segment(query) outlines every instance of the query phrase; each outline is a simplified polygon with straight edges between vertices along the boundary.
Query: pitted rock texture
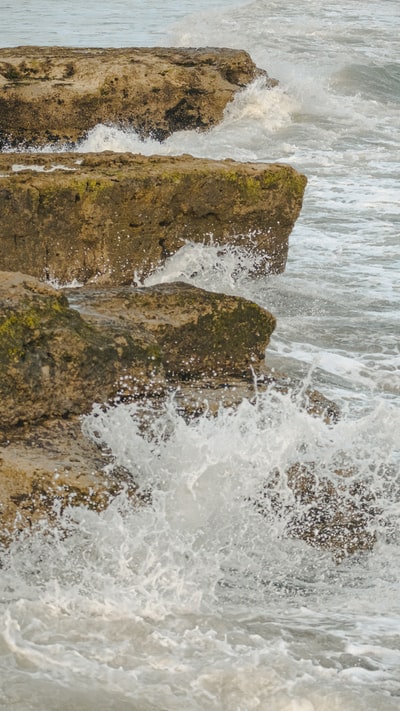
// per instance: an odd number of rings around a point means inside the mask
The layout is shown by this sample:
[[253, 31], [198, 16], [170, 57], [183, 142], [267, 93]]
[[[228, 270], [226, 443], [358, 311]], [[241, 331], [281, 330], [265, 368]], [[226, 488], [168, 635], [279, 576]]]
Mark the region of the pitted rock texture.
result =
[[39, 146], [48, 143], [72, 143], [85, 136], [89, 130], [99, 123], [113, 124], [134, 129], [143, 137], [150, 136], [162, 140], [175, 131], [186, 129], [207, 129], [221, 120], [227, 103], [231, 101], [235, 93], [258, 76], [267, 74], [256, 68], [249, 55], [243, 50], [212, 48], [190, 49], [178, 48], [92, 48], [38, 47], [0, 48], [0, 144]]
[[26, 275], [0, 272], [0, 429], [57, 417], [67, 417], [89, 411], [93, 403], [160, 393], [170, 383], [203, 377], [209, 380], [222, 373], [227, 377], [249, 373], [263, 363], [266, 348], [276, 320], [269, 312], [243, 298], [212, 293], [184, 284], [172, 284], [140, 289], [126, 287], [114, 293], [96, 291], [85, 298], [82, 294], [75, 297], [73, 309], [63, 293]]
[[145, 277], [188, 242], [212, 243], [224, 247], [231, 245], [251, 250], [258, 273], [281, 273], [285, 268], [290, 233], [301, 209], [307, 178], [289, 166], [276, 164], [240, 163], [231, 160], [217, 161], [186, 156], [174, 157], [103, 153], [81, 155], [73, 153], [58, 155], [40, 154], [0, 154], [0, 270], [22, 271], [42, 279], [51, 278], [65, 284], [75, 279], [83, 283], [93, 280], [112, 285], [133, 283], [137, 277]]

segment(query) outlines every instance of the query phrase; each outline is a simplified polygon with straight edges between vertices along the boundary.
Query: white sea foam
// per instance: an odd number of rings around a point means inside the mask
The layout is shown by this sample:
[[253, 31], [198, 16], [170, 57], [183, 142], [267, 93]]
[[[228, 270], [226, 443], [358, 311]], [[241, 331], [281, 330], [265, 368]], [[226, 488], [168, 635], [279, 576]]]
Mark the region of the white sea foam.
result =
[[156, 153], [164, 155], [176, 155], [187, 153], [197, 156], [204, 156], [214, 158], [233, 158], [239, 160], [259, 160], [259, 149], [262, 144], [264, 136], [270, 136], [291, 123], [293, 113], [296, 109], [296, 101], [278, 87], [270, 89], [262, 76], [237, 94], [225, 110], [222, 123], [205, 132], [193, 131], [178, 131], [161, 143], [151, 138], [141, 139], [134, 130], [114, 126], [98, 125], [91, 130], [85, 139], [78, 144], [77, 151], [83, 153], [110, 150], [121, 152], [125, 151], [147, 155]]
[[54, 288], [59, 290], [67, 288], [70, 289], [78, 289], [82, 287], [83, 283], [78, 281], [77, 279], [74, 279], [69, 282], [63, 283], [61, 284], [58, 279], [50, 278], [47, 281], [48, 284]]
[[11, 168], [12, 172], [32, 171], [33, 172], [53, 172], [57, 170], [73, 171], [77, 169], [71, 166], [66, 166], [62, 164], [54, 164], [50, 167], [45, 166], [37, 164], [31, 164], [27, 165], [23, 164], [13, 164]]
[[[397, 480], [388, 487], [382, 463], [393, 466], [399, 453], [395, 432], [385, 426], [399, 421], [399, 415], [381, 401], [369, 416], [329, 426], [299, 410], [288, 396], [260, 393], [255, 406], [245, 401], [236, 411], [221, 411], [215, 419], [206, 415], [188, 424], [179, 414], [173, 400], [149, 422], [149, 429], [143, 433], [135, 404], [105, 410], [98, 406], [84, 422], [85, 431], [111, 448], [118, 464], [126, 466], [143, 489], [152, 488], [152, 503], [136, 513], [122, 496], [99, 516], [83, 508], [64, 512], [64, 525], [69, 535], [44, 530], [14, 544], [4, 563], [0, 587], [3, 604], [0, 646], [2, 665], [13, 656], [19, 663], [3, 687], [2, 698], [8, 705], [13, 697], [13, 675], [18, 674], [20, 700], [28, 693], [34, 705], [55, 710], [77, 699], [81, 708], [90, 708], [94, 698], [99, 709], [107, 709], [112, 700], [122, 708], [143, 708], [196, 709], [247, 708], [309, 708], [359, 711], [359, 694], [365, 703], [377, 702], [384, 711], [397, 708], [394, 694], [400, 680], [393, 642], [399, 634], [397, 580], [392, 574], [397, 554], [398, 516]], [[375, 554], [336, 566], [330, 555], [289, 539], [285, 533], [285, 517], [260, 515], [252, 502], [274, 471], [297, 461], [319, 461], [324, 474], [333, 477], [336, 466], [357, 465], [357, 476], [377, 494], [387, 516], [384, 528], [377, 524], [379, 543]], [[294, 504], [282, 480], [281, 494]], [[391, 621], [384, 616], [388, 604], [391, 608]]]

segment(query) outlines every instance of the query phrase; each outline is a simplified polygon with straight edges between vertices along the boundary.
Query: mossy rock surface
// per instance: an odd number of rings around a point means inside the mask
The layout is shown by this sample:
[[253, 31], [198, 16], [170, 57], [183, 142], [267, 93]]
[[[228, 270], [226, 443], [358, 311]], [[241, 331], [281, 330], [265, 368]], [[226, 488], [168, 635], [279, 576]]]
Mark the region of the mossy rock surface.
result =
[[172, 382], [200, 377], [211, 379], [222, 372], [227, 377], [243, 373], [249, 375], [252, 367], [258, 368], [264, 361], [264, 354], [276, 320], [267, 311], [241, 298], [210, 293], [185, 284], [168, 285], [138, 289], [123, 286], [116, 290], [90, 288], [69, 292], [70, 303], [63, 293], [28, 276], [17, 273], [2, 272], [0, 276], [0, 429], [53, 417], [67, 417], [89, 411], [93, 403], [140, 396], [145, 393], [155, 396]]
[[254, 256], [255, 270], [261, 273], [279, 273], [284, 270], [288, 252], [289, 236], [301, 209], [307, 179], [289, 166], [276, 164], [240, 163], [231, 160], [217, 161], [190, 157], [146, 156], [105, 152], [80, 156], [72, 152], [57, 156], [45, 154], [0, 154], [0, 269], [26, 272], [41, 279], [53, 278], [64, 284], [75, 279], [83, 283], [129, 284], [148, 275], [188, 242], [245, 248]]
[[168, 382], [193, 379], [203, 376], [211, 382], [214, 377], [251, 377], [251, 368], [258, 370], [263, 366], [267, 346], [276, 322], [272, 314], [244, 298], [209, 292], [184, 283], [173, 283], [144, 288], [82, 288], [75, 293], [75, 302], [83, 317], [93, 324], [98, 324], [107, 319], [110, 327], [120, 330], [128, 330], [134, 333], [144, 332], [151, 335], [158, 346], [157, 357], [161, 362]]
[[55, 416], [65, 416], [86, 411], [96, 399], [102, 401], [115, 394], [119, 377], [126, 373], [135, 378], [148, 378], [149, 371], [153, 372], [157, 365], [154, 358], [154, 345], [152, 337], [136, 339], [128, 331], [122, 339], [112, 332], [103, 331], [85, 322], [76, 310], [70, 308], [66, 297], [60, 292], [26, 275], [3, 272], [0, 276], [0, 427], [8, 427], [19, 423]]

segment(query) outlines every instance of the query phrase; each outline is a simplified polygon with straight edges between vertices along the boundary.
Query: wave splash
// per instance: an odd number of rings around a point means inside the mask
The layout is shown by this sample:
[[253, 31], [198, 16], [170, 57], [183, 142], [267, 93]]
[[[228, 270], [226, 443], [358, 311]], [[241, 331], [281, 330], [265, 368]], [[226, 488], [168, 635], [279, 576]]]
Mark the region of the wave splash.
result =
[[86, 138], [77, 145], [75, 149], [78, 153], [96, 152], [106, 150], [118, 152], [129, 152], [150, 155], [156, 153], [164, 155], [178, 155], [186, 152], [196, 157], [224, 158], [228, 157], [240, 160], [258, 160], [257, 152], [264, 135], [269, 137], [291, 123], [292, 115], [296, 108], [296, 102], [279, 87], [269, 88], [265, 79], [261, 76], [237, 94], [225, 110], [223, 121], [217, 126], [205, 132], [193, 131], [178, 131], [161, 143], [151, 138], [143, 139], [133, 130], [116, 126], [98, 125], [91, 130]]
[[[51, 689], [62, 705], [72, 698], [70, 689], [79, 689], [81, 709], [95, 698], [105, 711], [111, 695], [125, 707], [182, 710], [190, 704], [193, 709], [248, 708], [249, 696], [264, 699], [271, 709], [304, 708], [359, 710], [359, 684], [368, 703], [385, 690], [384, 711], [396, 708], [390, 696], [398, 683], [398, 656], [392, 648], [393, 626], [386, 618], [387, 609], [397, 610], [399, 546], [399, 452], [395, 433], [400, 425], [399, 413], [380, 401], [369, 416], [329, 425], [307, 414], [290, 396], [270, 391], [256, 393], [254, 401], [244, 400], [236, 410], [223, 409], [213, 418], [208, 413], [189, 421], [182, 415], [173, 394], [163, 409], [148, 410], [146, 419], [136, 403], [106, 410], [98, 405], [82, 424], [86, 433], [113, 452], [116, 464], [127, 468], [144, 493], [152, 492], [148, 504], [135, 511], [123, 494], [99, 515], [80, 507], [63, 512], [58, 530], [43, 529], [15, 542], [3, 561], [0, 614], [3, 621], [0, 650], [19, 660], [21, 689], [33, 685], [33, 699], [40, 705]], [[353, 467], [352, 480], [367, 486], [381, 512], [370, 525], [378, 540], [373, 551], [335, 563], [330, 552], [312, 547], [289, 536], [287, 525], [296, 505], [284, 474], [291, 464], [315, 462], [319, 474], [338, 484], [337, 468]], [[279, 471], [279, 495], [285, 506], [259, 511], [254, 501]], [[331, 688], [333, 696], [326, 703], [320, 698], [320, 688]], [[362, 633], [355, 622], [362, 616]]]

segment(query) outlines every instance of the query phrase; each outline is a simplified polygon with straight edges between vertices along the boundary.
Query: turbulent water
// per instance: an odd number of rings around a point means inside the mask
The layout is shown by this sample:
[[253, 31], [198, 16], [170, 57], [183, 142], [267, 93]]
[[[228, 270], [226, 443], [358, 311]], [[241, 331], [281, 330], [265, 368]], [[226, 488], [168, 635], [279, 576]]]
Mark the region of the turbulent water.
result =
[[[111, 447], [118, 463], [128, 467], [142, 488], [153, 490], [152, 506], [135, 513], [123, 497], [100, 515], [81, 509], [65, 513], [63, 525], [70, 535], [45, 530], [15, 542], [3, 561], [0, 584], [0, 709], [34, 710], [229, 711], [387, 711], [400, 708], [400, 374], [400, 279], [399, 194], [400, 154], [400, 7], [397, 0], [339, 0], [336, 4], [314, 0], [259, 0], [249, 3], [181, 0], [95, 2], [23, 0], [0, 5], [0, 42], [4, 47], [18, 44], [230, 46], [247, 49], [257, 63], [281, 82], [271, 91], [259, 80], [239, 94], [227, 109], [223, 123], [207, 133], [179, 132], [161, 144], [112, 128], [98, 125], [76, 151], [111, 149], [289, 163], [309, 177], [302, 213], [291, 236], [289, 260], [285, 274], [255, 281], [250, 275], [253, 256], [233, 249], [222, 257], [216, 248], [189, 244], [145, 283], [182, 279], [209, 289], [244, 295], [271, 310], [279, 319], [266, 362], [309, 382], [342, 406], [342, 420], [334, 427], [309, 416], [285, 395], [259, 394], [255, 406], [245, 401], [236, 411], [221, 411], [217, 417], [184, 422], [172, 397], [164, 412], [155, 413], [150, 429], [144, 436], [134, 406], [124, 406], [105, 413], [97, 410], [82, 423], [87, 433]], [[335, 469], [346, 467], [375, 494], [380, 514], [373, 526], [377, 539], [374, 551], [336, 563], [329, 554], [286, 537], [284, 516], [262, 517], [252, 503], [270, 476], [296, 462], [317, 462], [320, 471], [335, 481]]]

